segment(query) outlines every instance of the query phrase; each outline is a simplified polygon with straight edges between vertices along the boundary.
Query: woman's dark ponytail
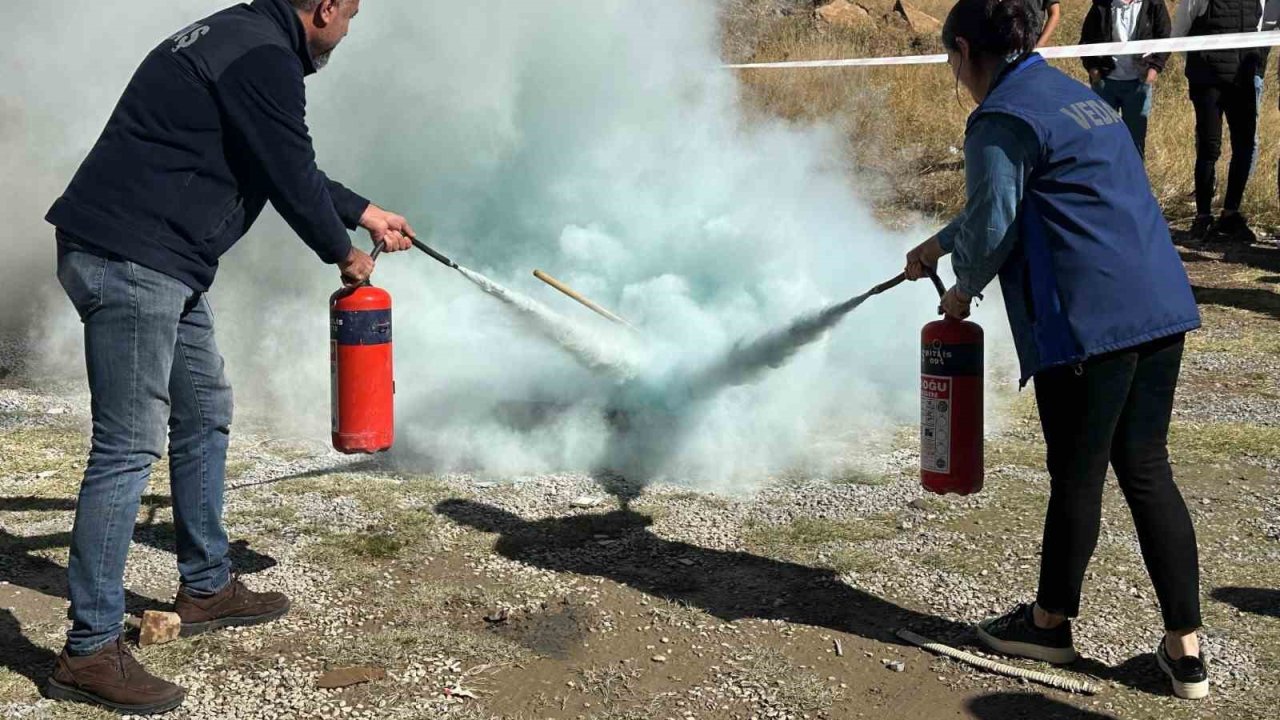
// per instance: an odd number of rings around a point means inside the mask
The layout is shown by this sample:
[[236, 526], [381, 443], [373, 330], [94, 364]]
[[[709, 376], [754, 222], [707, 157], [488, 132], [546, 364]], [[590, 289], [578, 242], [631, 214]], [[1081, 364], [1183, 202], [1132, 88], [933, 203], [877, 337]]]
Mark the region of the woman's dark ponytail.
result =
[[959, 51], [957, 38], [963, 38], [968, 42], [972, 57], [987, 55], [1001, 58], [1033, 52], [1038, 41], [1039, 27], [1029, 5], [1030, 0], [960, 0], [949, 13], [942, 28], [942, 41], [948, 51]]

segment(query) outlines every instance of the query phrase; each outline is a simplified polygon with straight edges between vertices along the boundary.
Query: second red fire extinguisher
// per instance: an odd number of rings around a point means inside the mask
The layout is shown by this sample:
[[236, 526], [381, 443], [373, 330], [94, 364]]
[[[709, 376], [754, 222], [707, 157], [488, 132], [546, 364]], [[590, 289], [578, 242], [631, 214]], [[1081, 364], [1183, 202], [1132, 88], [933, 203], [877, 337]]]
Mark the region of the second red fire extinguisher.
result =
[[[925, 489], [937, 494], [957, 493], [963, 496], [981, 491], [984, 478], [983, 445], [983, 330], [975, 323], [947, 317], [927, 324], [921, 334], [921, 379], [920, 462], [921, 482]], [[942, 292], [941, 283], [935, 279], [935, 283]]]

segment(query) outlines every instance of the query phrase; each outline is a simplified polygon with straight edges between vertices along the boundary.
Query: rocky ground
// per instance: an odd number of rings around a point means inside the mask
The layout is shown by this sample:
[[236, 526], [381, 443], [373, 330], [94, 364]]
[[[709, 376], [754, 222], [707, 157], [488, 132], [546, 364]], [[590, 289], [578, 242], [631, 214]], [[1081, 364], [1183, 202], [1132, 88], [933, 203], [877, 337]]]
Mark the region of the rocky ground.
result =
[[[969, 498], [925, 496], [918, 487], [909, 428], [867, 460], [868, 471], [840, 479], [776, 478], [754, 497], [726, 498], [673, 487], [651, 487], [626, 509], [618, 506], [591, 476], [567, 474], [502, 479], [431, 475], [392, 459], [352, 461], [314, 442], [280, 440], [264, 426], [243, 422], [233, 444], [226, 512], [238, 568], [252, 586], [289, 592], [296, 609], [278, 623], [140, 649], [144, 663], [190, 688], [178, 718], [555, 718], [597, 720], [684, 718], [1249, 718], [1270, 716], [1280, 697], [1280, 421], [1276, 374], [1280, 361], [1280, 251], [1259, 245], [1249, 249], [1184, 248], [1207, 324], [1190, 342], [1173, 437], [1175, 465], [1200, 535], [1207, 630], [1203, 641], [1214, 672], [1213, 696], [1200, 704], [1172, 700], [1152, 661], [1160, 618], [1123, 502], [1114, 485], [1107, 492], [1104, 527], [1076, 634], [1084, 659], [1062, 671], [1100, 683], [1097, 696], [1070, 695], [988, 675], [904, 644], [892, 634], [900, 626], [976, 651], [969, 623], [1028, 597], [1033, 587], [1046, 486], [1031, 393], [1001, 392], [1011, 420], [988, 440], [986, 490]], [[0, 715], [8, 719], [106, 717], [83, 707], [56, 705], [38, 696], [65, 632], [65, 564], [77, 482], [87, 444], [84, 389], [76, 383], [50, 383], [24, 361], [19, 341], [0, 338]], [[139, 516], [127, 577], [129, 612], [164, 606], [175, 588], [166, 472], [159, 466]], [[317, 687], [331, 670], [371, 667], [373, 681], [337, 689]]]

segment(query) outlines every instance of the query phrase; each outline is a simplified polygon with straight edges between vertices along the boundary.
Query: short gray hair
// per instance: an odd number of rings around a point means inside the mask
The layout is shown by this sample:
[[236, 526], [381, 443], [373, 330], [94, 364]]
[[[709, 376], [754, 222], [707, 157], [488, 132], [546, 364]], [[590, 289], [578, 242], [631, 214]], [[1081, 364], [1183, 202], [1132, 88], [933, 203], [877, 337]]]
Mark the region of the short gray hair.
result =
[[289, 0], [292, 6], [296, 9], [303, 12], [313, 12], [324, 0]]

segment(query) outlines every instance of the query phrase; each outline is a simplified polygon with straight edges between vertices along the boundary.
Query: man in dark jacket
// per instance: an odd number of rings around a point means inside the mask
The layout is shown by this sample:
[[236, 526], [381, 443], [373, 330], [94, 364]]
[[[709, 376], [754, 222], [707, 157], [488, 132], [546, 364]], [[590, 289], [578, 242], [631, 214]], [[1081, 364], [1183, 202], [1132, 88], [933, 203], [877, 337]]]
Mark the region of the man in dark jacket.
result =
[[[1168, 52], [1143, 55], [1087, 57], [1082, 59], [1093, 89], [1121, 115], [1128, 128], [1141, 155], [1145, 156], [1145, 143], [1154, 85], [1168, 58]], [[1084, 20], [1080, 43], [1087, 44], [1170, 38], [1171, 22], [1164, 0], [1095, 0]]]
[[93, 420], [92, 447], [78, 499], [68, 567], [72, 625], [45, 692], [52, 698], [88, 702], [131, 715], [164, 712], [182, 703], [185, 690], [146, 672], [121, 641], [124, 602], [123, 573], [139, 501], [168, 436], [177, 561], [181, 582], [175, 605], [185, 635], [279, 619], [290, 607], [284, 594], [251, 592], [232, 573], [222, 521], [223, 490], [232, 401], [206, 297], [221, 256], [245, 234], [269, 201], [323, 262], [337, 265], [346, 284], [363, 283], [373, 269], [370, 256], [353, 246], [347, 232], [361, 226], [389, 250], [407, 249], [412, 230], [403, 217], [384, 211], [319, 171], [306, 123], [304, 77], [322, 67], [347, 32], [361, 0], [255, 0], [194, 23], [161, 43], [139, 66], [99, 140], [46, 218], [57, 228], [58, 277], [83, 321]]
[[[1257, 124], [1267, 53], [1265, 48], [1188, 52], [1185, 71], [1196, 118], [1195, 194], [1197, 213], [1190, 232], [1195, 239], [1230, 239], [1249, 241], [1254, 237], [1245, 218], [1239, 211], [1256, 156]], [[1173, 37], [1210, 35], [1259, 31], [1262, 27], [1266, 0], [1180, 0], [1173, 19]], [[1231, 156], [1222, 213], [1215, 224], [1212, 220], [1212, 207], [1216, 182], [1216, 165], [1221, 152], [1223, 116], [1230, 128]]]

